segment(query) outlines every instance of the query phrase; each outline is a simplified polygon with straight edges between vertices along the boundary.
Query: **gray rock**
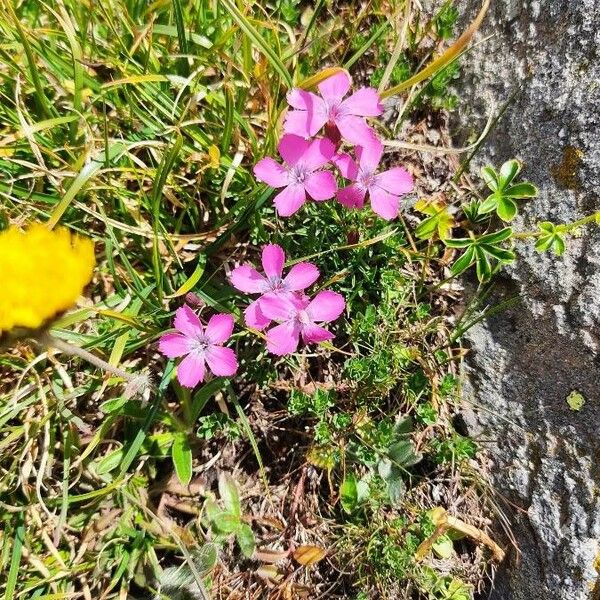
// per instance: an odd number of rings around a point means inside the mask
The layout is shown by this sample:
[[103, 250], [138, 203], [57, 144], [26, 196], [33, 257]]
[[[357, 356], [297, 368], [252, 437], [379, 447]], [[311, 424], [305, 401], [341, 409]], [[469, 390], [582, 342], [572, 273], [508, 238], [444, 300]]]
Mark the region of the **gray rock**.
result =
[[[499, 600], [585, 600], [600, 597], [597, 563], [600, 522], [599, 482], [600, 478], [600, 345], [600, 228], [592, 225], [568, 243], [566, 255], [560, 258], [535, 252], [530, 244], [518, 245], [518, 262], [501, 276], [494, 291], [496, 301], [515, 295], [522, 297], [518, 305], [472, 328], [467, 337], [472, 349], [467, 368], [470, 380], [470, 397], [480, 409], [478, 416], [488, 439], [496, 501], [508, 519], [520, 553], [514, 552], [497, 573], [492, 599]], [[519, 157], [524, 163], [523, 176], [540, 187], [540, 199], [521, 203], [523, 208], [514, 228], [518, 230], [535, 230], [537, 221], [571, 222], [600, 208], [600, 58], [600, 2], [596, 0], [495, 0], [479, 37], [495, 34], [494, 38], [474, 48], [463, 61], [460, 118], [463, 133], [480, 131], [491, 110], [514, 98], [472, 165], [474, 169], [487, 162], [499, 166], [506, 158]], [[565, 399], [575, 389], [587, 399], [581, 411], [572, 411]], [[461, 11], [471, 19], [480, 5], [479, 0], [462, 0]]]

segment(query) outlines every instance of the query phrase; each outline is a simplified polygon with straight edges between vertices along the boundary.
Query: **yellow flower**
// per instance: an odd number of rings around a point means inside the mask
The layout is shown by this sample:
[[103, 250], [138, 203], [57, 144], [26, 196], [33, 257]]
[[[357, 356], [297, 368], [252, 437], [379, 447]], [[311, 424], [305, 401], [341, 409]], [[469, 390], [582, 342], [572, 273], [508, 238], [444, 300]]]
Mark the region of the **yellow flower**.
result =
[[49, 230], [44, 224], [34, 223], [24, 231], [13, 226], [0, 233], [0, 333], [16, 328], [36, 329], [55, 316], [73, 306], [92, 276], [95, 263], [93, 243], [89, 239], [74, 235], [65, 229]]

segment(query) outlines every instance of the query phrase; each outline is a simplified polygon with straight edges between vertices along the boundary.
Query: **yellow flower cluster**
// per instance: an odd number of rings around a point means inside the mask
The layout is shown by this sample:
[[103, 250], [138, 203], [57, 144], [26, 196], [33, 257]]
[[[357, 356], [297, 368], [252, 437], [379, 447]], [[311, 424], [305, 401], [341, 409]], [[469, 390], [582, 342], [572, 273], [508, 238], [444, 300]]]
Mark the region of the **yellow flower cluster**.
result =
[[89, 239], [74, 235], [65, 229], [50, 230], [43, 224], [37, 223], [29, 226], [24, 232], [13, 226], [0, 233], [0, 333], [16, 328], [37, 329], [54, 316], [73, 306], [92, 276], [95, 263], [93, 243]]

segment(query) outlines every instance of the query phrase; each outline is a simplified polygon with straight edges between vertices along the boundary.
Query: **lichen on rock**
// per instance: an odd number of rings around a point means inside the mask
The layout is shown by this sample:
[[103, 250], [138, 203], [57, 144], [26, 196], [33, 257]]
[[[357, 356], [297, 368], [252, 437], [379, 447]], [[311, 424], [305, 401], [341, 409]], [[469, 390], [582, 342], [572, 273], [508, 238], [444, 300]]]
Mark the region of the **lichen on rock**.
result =
[[[485, 439], [491, 439], [492, 479], [497, 502], [511, 528], [520, 552], [514, 552], [497, 574], [492, 595], [495, 600], [551, 599], [556, 600], [586, 600], [600, 594], [596, 564], [600, 534], [599, 470], [600, 442], [599, 363], [600, 319], [600, 230], [592, 225], [580, 238], [570, 240], [565, 255], [559, 258], [519, 245], [520, 260], [498, 282], [495, 293], [498, 299], [517, 294], [522, 300], [517, 306], [473, 327], [467, 335], [471, 350], [467, 368], [471, 384], [466, 392], [482, 410], [478, 413]], [[524, 175], [540, 188], [540, 198], [526, 204], [514, 228], [531, 230], [540, 221], [571, 222], [599, 208], [600, 166], [600, 60], [600, 4], [594, 0], [500, 1], [493, 3], [480, 36], [495, 35], [466, 55], [460, 87], [460, 120], [464, 138], [483, 125], [490, 112], [510, 102], [503, 116], [474, 160], [473, 168], [518, 156], [524, 163]], [[564, 399], [575, 389], [587, 399], [580, 411], [574, 412]], [[478, 1], [464, 0], [460, 8], [466, 19], [477, 10]]]

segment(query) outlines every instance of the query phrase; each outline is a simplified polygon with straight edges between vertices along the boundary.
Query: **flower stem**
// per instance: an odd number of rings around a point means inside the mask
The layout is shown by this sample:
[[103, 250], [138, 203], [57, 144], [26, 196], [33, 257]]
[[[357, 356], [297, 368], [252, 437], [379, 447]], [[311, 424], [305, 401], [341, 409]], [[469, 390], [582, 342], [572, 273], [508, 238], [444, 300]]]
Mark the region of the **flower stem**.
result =
[[49, 348], [54, 348], [65, 354], [77, 357], [104, 371], [124, 379], [130, 383], [134, 382], [137, 377], [118, 367], [112, 365], [106, 361], [86, 350], [80, 347], [71, 344], [54, 336], [47, 331], [42, 334], [38, 338], [40, 342]]

